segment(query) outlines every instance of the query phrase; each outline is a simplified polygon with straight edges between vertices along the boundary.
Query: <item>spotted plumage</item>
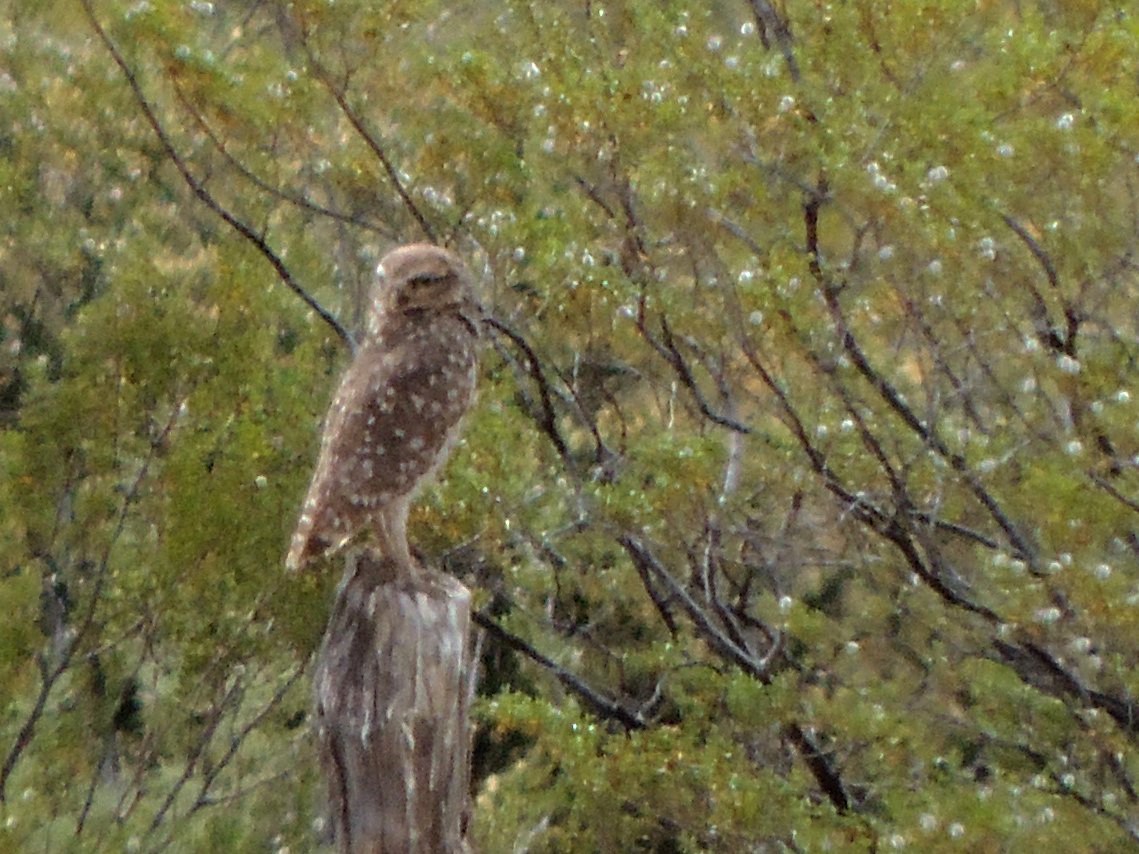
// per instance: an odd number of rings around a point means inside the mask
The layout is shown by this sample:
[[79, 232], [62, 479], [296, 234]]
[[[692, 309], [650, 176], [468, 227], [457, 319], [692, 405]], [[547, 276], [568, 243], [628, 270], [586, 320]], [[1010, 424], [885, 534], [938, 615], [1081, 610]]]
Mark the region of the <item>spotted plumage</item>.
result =
[[319, 459], [285, 563], [291, 570], [299, 569], [316, 557], [337, 550], [363, 531], [370, 532], [381, 551], [410, 573], [416, 572], [407, 542], [407, 514], [415, 493], [445, 461], [458, 437], [460, 421], [474, 398], [478, 341], [477, 310], [467, 270], [454, 254], [433, 245], [414, 244], [393, 250], [379, 263], [365, 338], [341, 382], [326, 419]]

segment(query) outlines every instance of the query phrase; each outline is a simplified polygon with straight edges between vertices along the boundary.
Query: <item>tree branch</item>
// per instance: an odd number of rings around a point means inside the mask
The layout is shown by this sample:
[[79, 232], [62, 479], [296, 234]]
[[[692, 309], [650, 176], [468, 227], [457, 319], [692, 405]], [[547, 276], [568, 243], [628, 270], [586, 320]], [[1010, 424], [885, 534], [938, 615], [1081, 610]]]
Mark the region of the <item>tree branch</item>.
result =
[[628, 730], [643, 729], [647, 724], [640, 711], [630, 711], [614, 700], [598, 692], [576, 675], [562, 667], [521, 638], [511, 633], [500, 625], [485, 611], [476, 611], [472, 613], [473, 621], [495, 638], [533, 661], [549, 672], [568, 690], [583, 701], [593, 713], [604, 719], [617, 721]]
[[6, 786], [21, 755], [28, 746], [45, 711], [50, 694], [59, 680], [70, 667], [77, 649], [94, 627], [99, 604], [110, 572], [110, 559], [112, 551], [124, 532], [130, 511], [138, 500], [151, 466], [159, 451], [167, 442], [178, 418], [181, 406], [179, 402], [174, 402], [169, 419], [157, 436], [152, 439], [148, 451], [135, 477], [126, 490], [116, 517], [114, 527], [98, 563], [85, 613], [75, 629], [67, 632], [56, 663], [52, 666], [45, 651], [36, 656], [41, 678], [40, 691], [0, 769], [0, 805], [6, 801]]
[[1038, 333], [1044, 344], [1055, 353], [1063, 353], [1072, 358], [1076, 358], [1076, 339], [1080, 324], [1080, 318], [1072, 306], [1064, 299], [1057, 270], [1050, 257], [1029, 231], [1010, 215], [1002, 213], [1002, 218], [1006, 225], [1016, 234], [1040, 265], [1050, 286], [1060, 297], [1063, 307], [1067, 329], [1063, 335], [1054, 329], [1050, 321], [1047, 305], [1042, 295], [1037, 288], [1029, 283], [1030, 291], [1033, 297], [1034, 311], [1039, 324]]
[[334, 99], [342, 113], [379, 162], [403, 205], [418, 225], [426, 239], [431, 242], [438, 242], [435, 230], [412, 198], [392, 160], [376, 135], [368, 129], [363, 119], [355, 110], [348, 101], [345, 89], [336, 83], [328, 71], [316, 56], [308, 39], [308, 34], [301, 29], [300, 40], [310, 65], [313, 69], [316, 77]]
[[1132, 699], [1111, 695], [1088, 687], [1071, 671], [1062, 666], [1050, 653], [1036, 642], [1028, 640], [1013, 644], [995, 637], [992, 645], [1003, 661], [1010, 666], [1025, 683], [1048, 695], [1059, 698], [1076, 698], [1091, 707], [1101, 710], [1111, 717], [1122, 730], [1132, 736], [1139, 734], [1139, 704]]
[[366, 221], [354, 216], [340, 212], [314, 202], [305, 196], [291, 193], [274, 186], [254, 172], [231, 153], [225, 143], [216, 133], [199, 110], [193, 104], [175, 79], [172, 84], [180, 102], [195, 123], [209, 139], [221, 156], [243, 177], [261, 191], [276, 198], [310, 212], [349, 225], [379, 234], [390, 240], [396, 240], [396, 235], [390, 230], [376, 223]]
[[504, 322], [486, 315], [482, 320], [485, 324], [508, 338], [524, 355], [528, 372], [537, 386], [541, 408], [540, 412], [534, 414], [535, 420], [554, 446], [562, 460], [572, 469], [572, 461], [568, 447], [558, 428], [556, 414], [553, 406], [551, 388], [540, 361], [532, 348], [523, 336]]
[[356, 349], [354, 339], [335, 317], [297, 282], [281, 258], [255, 230], [220, 204], [194, 175], [175, 147], [158, 118], [154, 109], [146, 97], [137, 76], [95, 15], [91, 0], [80, 1], [93, 29], [123, 74], [146, 121], [155, 134], [167, 156], [195, 196], [210, 210], [252, 245], [267, 259], [281, 281], [327, 324], [352, 352]]
[[702, 415], [710, 421], [718, 425], [742, 434], [751, 434], [751, 428], [735, 419], [714, 411], [707, 401], [696, 380], [688, 363], [676, 345], [672, 331], [663, 313], [660, 318], [662, 340], [659, 340], [648, 331], [643, 299], [636, 323], [639, 332], [650, 345], [673, 369], [676, 375], [691, 395]]
[[[764, 686], [771, 683], [770, 658], [780, 649], [778, 644], [773, 645], [771, 653], [762, 660], [757, 659], [719, 630], [687, 592], [640, 540], [628, 534], [622, 534], [617, 537], [618, 543], [626, 550], [634, 564], [643, 564], [645, 570], [660, 579], [682, 605], [706, 642], [724, 659], [733, 663]], [[813, 738], [795, 721], [783, 727], [784, 735], [793, 743], [823, 792], [838, 813], [848, 813], [852, 807], [852, 802], [839, 771], [830, 758], [818, 747]]]
[[926, 424], [916, 415], [890, 381], [873, 367], [848, 324], [839, 300], [841, 284], [831, 281], [824, 273], [821, 266], [818, 236], [818, 214], [829, 192], [826, 176], [821, 176], [816, 190], [808, 196], [803, 206], [809, 268], [820, 289], [840, 339], [842, 348], [857, 370], [887, 405], [922, 442], [950, 465], [962, 478], [973, 494], [1004, 532], [1011, 547], [1038, 573], [1036, 549], [1010, 518], [993, 495], [983, 487], [963, 456], [950, 450], [933, 427]]
[[792, 47], [793, 40], [791, 32], [787, 24], [768, 0], [749, 0], [765, 47], [768, 46], [767, 35], [772, 34], [783, 56], [793, 82], [800, 82], [801, 74]]

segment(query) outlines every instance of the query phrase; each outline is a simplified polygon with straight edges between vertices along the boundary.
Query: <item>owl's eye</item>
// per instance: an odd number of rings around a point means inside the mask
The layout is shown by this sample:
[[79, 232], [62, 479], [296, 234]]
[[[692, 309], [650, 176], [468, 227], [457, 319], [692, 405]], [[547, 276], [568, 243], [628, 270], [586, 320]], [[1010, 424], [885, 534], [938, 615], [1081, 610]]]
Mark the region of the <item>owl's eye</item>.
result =
[[415, 276], [409, 279], [408, 284], [412, 286], [426, 286], [436, 284], [447, 279], [448, 274], [444, 273], [435, 274], [431, 273], [426, 273]]

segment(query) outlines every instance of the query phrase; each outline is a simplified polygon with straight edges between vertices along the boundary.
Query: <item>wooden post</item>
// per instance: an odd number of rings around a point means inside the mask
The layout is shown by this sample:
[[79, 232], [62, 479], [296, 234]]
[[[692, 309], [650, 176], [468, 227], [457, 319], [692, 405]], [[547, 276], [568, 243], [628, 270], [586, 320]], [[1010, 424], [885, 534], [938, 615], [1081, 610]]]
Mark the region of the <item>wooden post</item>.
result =
[[469, 817], [470, 731], [469, 720], [470, 592], [453, 577], [426, 569], [415, 577], [400, 576], [394, 563], [371, 551], [350, 554], [314, 671], [317, 727], [322, 764], [329, 787], [331, 818], [340, 854], [446, 854], [470, 851], [467, 835]]

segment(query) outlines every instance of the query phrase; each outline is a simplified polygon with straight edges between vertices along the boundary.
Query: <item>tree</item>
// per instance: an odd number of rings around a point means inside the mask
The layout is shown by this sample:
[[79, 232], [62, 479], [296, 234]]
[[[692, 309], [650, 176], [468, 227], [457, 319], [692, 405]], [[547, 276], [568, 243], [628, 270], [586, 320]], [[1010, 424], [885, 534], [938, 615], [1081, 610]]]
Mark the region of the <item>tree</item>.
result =
[[1132, 107], [1139, 30], [1121, 3], [718, 3], [691, 10], [663, 3], [509, 2], [462, 12], [444, 3], [91, 3], [62, 3], [6, 5], [3, 165], [3, 354], [0, 358], [0, 600], [13, 617], [0, 633], [4, 681], [3, 842], [51, 848], [313, 846], [321, 811], [307, 726], [306, 666], [327, 617], [330, 583], [286, 579], [277, 569], [315, 448], [312, 444], [375, 260], [393, 243], [422, 238], [452, 243], [482, 272], [493, 343], [463, 447], [415, 515], [416, 541], [472, 588], [485, 637], [473, 831], [484, 850], [695, 850], [1033, 847], [1107, 851], [1135, 841], [1136, 469], [1135, 167], [1139, 137]]

